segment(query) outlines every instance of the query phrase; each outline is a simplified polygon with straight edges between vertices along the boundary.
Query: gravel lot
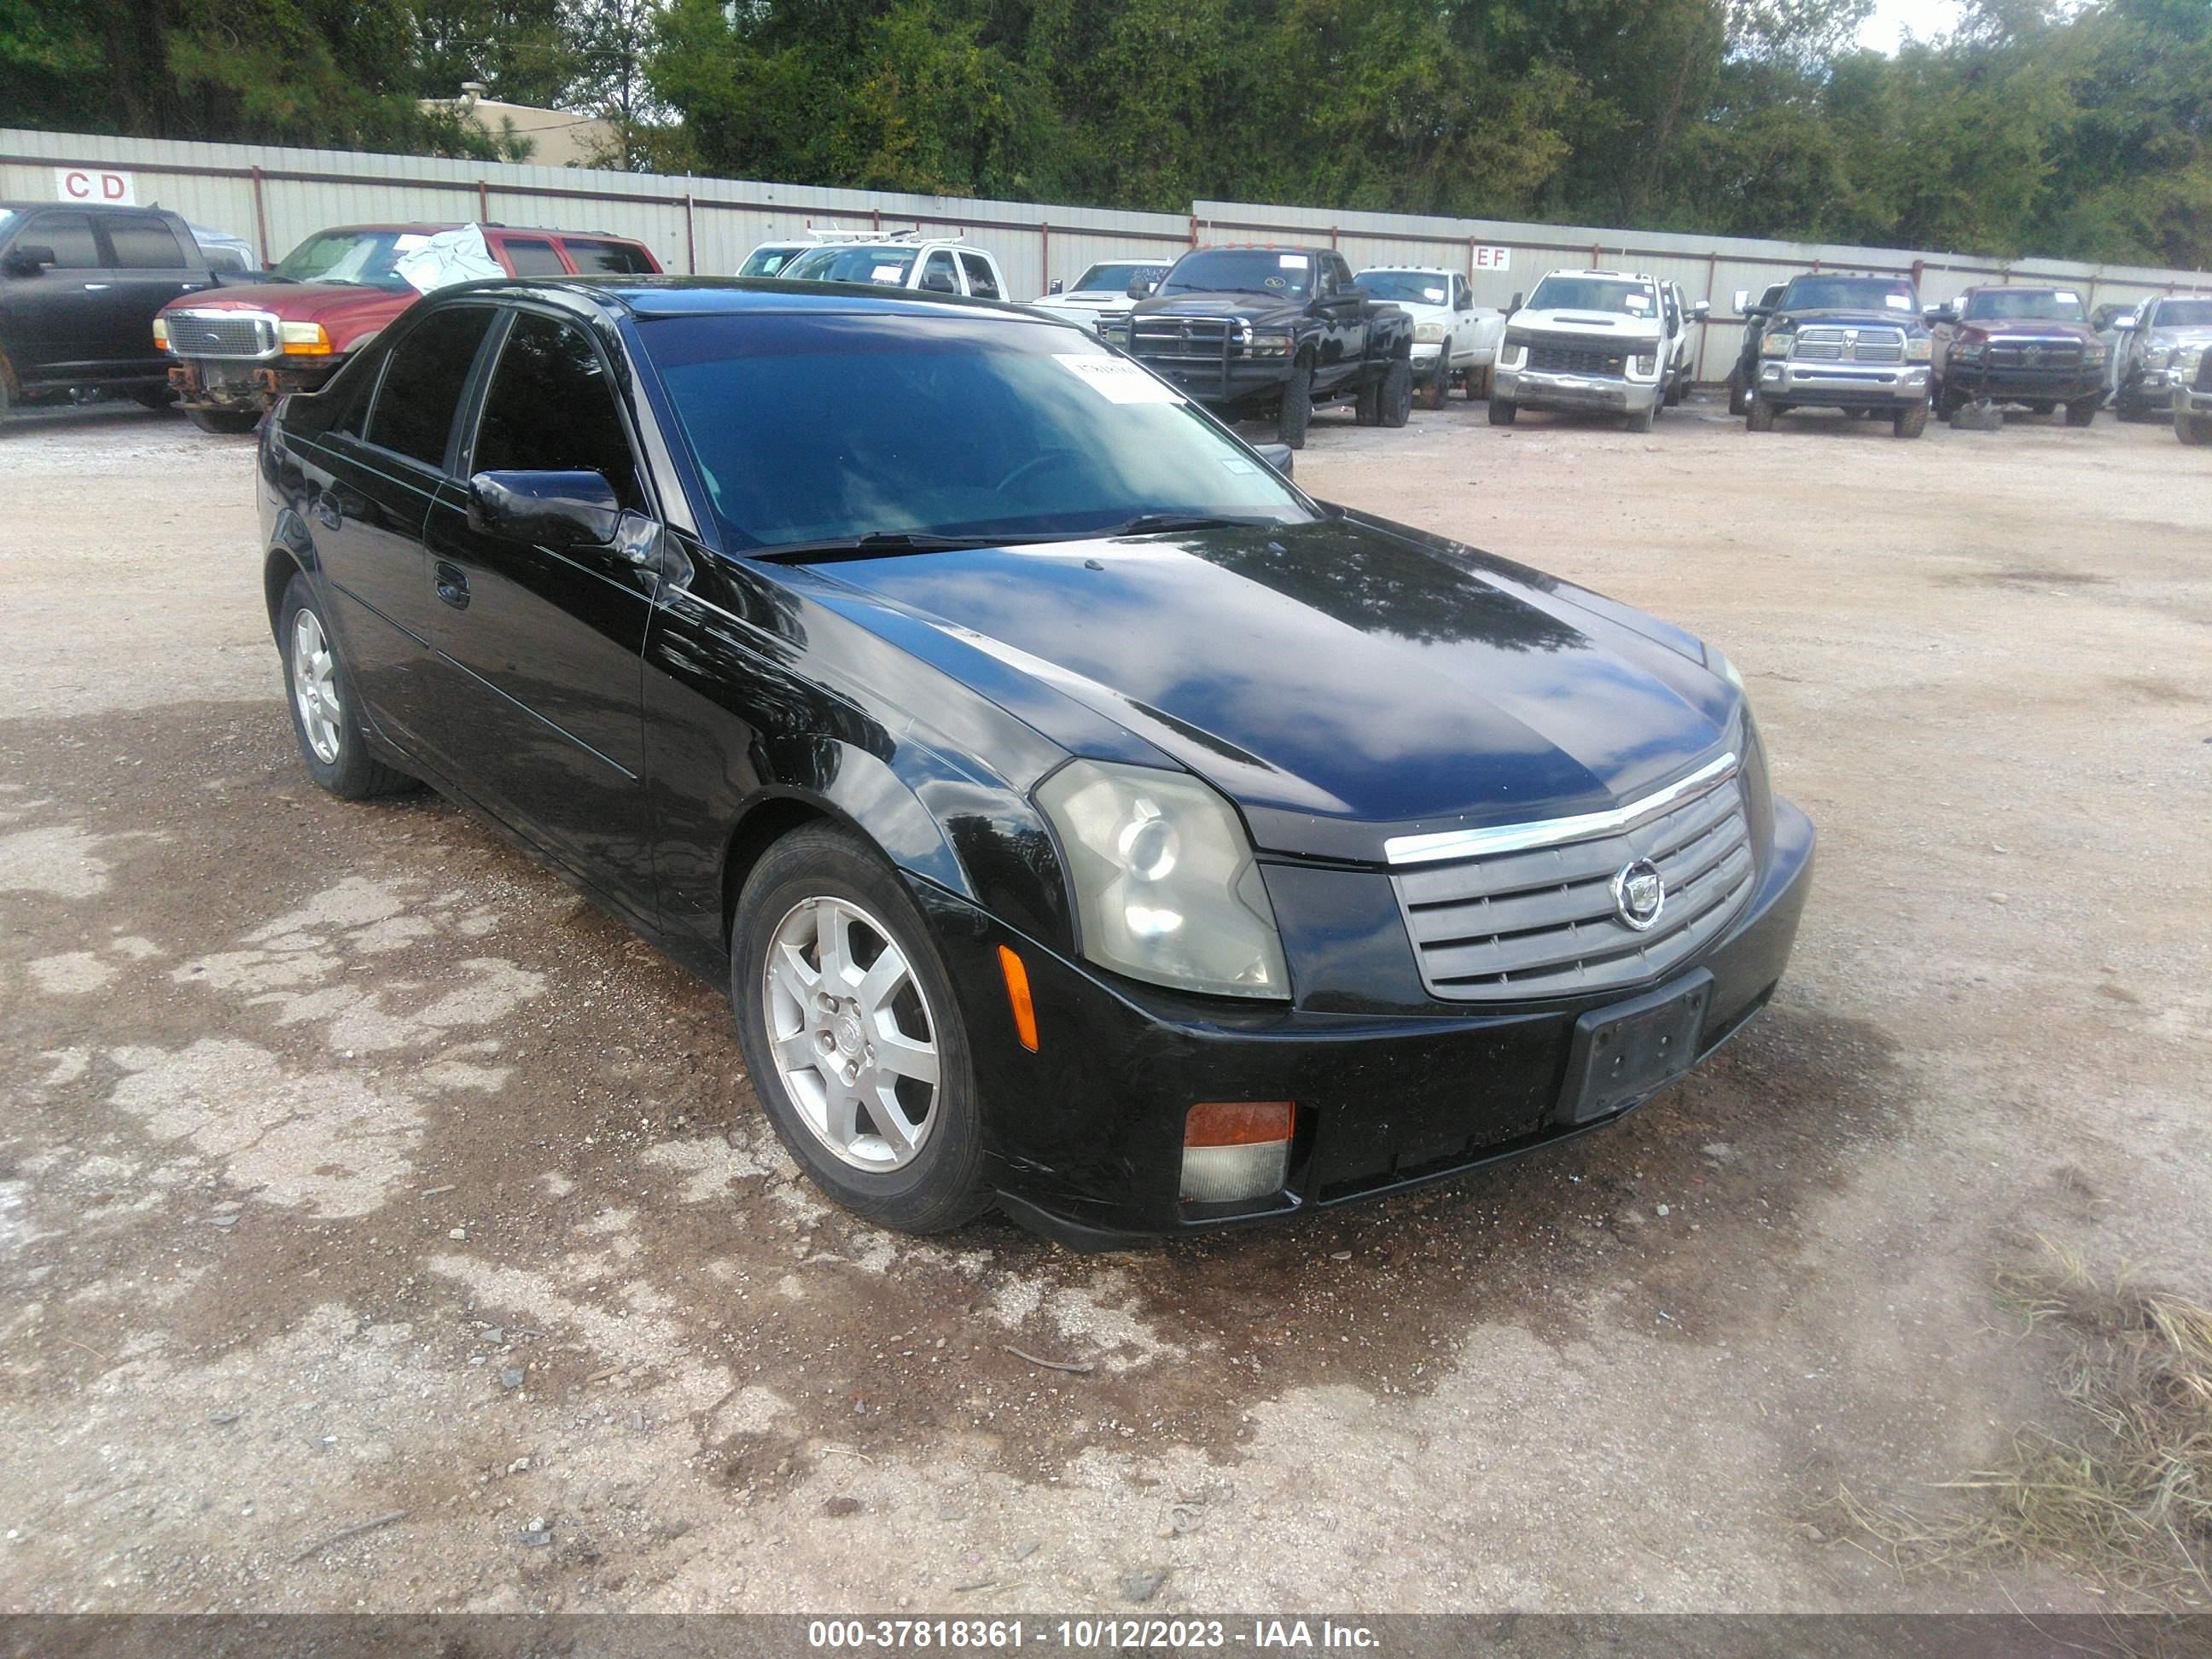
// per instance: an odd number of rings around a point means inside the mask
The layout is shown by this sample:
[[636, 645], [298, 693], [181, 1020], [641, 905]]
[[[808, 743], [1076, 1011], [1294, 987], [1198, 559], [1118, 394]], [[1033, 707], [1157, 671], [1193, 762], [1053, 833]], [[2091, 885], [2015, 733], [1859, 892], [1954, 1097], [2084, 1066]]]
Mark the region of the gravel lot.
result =
[[[2212, 463], [2160, 428], [2048, 423], [1896, 442], [1883, 427], [1809, 416], [1756, 440], [1710, 403], [1671, 411], [1649, 437], [1530, 416], [1504, 430], [1462, 402], [1391, 433], [1325, 415], [1297, 465], [1308, 487], [1530, 562], [1674, 619], [1723, 644], [1747, 673], [1784, 788], [1820, 824], [1820, 868], [1794, 969], [1766, 1017], [1707, 1071], [1618, 1127], [1449, 1187], [1301, 1225], [1109, 1257], [1071, 1255], [994, 1219], [927, 1246], [872, 1231], [816, 1201], [759, 1120], [719, 988], [690, 979], [470, 818], [430, 797], [351, 806], [314, 792], [296, 759], [262, 608], [246, 441], [116, 409], [33, 417], [0, 435], [0, 1607], [9, 1610], [604, 1609], [2095, 1609], [2099, 1597], [2054, 1571], [1911, 1580], [1837, 1537], [1832, 1492], [1906, 1498], [1990, 1456], [2011, 1425], [2053, 1417], [2045, 1350], [1996, 1304], [1989, 1274], [2041, 1234], [2204, 1292], [2212, 1236]], [[1012, 1350], [1093, 1365], [1087, 1376], [1037, 1368]]]

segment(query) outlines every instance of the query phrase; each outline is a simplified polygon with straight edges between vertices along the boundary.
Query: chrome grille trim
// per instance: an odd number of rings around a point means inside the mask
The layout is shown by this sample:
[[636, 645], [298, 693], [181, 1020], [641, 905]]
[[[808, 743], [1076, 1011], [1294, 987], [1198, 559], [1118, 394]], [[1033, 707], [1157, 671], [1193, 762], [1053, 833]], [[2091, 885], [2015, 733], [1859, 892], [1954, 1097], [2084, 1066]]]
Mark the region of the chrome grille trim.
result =
[[1790, 356], [1796, 361], [1898, 363], [1905, 362], [1905, 333], [1901, 329], [1880, 326], [1809, 325], [1798, 329]]
[[163, 315], [172, 355], [182, 357], [254, 360], [275, 356], [278, 350], [277, 319], [271, 313], [233, 310], [186, 310], [167, 311]]
[[1738, 755], [1731, 750], [1674, 782], [1630, 803], [1607, 811], [1514, 824], [1387, 838], [1383, 845], [1386, 861], [1395, 866], [1463, 859], [1590, 839], [1614, 834], [1652, 817], [1678, 801], [1735, 773], [1740, 763]]
[[[1394, 872], [1392, 881], [1425, 988], [1439, 1000], [1504, 1000], [1619, 989], [1674, 971], [1717, 938], [1749, 901], [1756, 863], [1734, 755], [1615, 812], [1514, 828], [1531, 831], [1611, 819], [1613, 828], [1594, 833], [1582, 828], [1510, 848]], [[1656, 923], [1645, 932], [1631, 927], [1615, 911], [1613, 878], [1627, 863], [1649, 860], [1661, 871], [1668, 897]]]
[[1218, 319], [1139, 318], [1133, 323], [1130, 348], [1133, 355], [1148, 361], [1218, 365], [1226, 357], [1241, 354], [1234, 349], [1231, 321]]

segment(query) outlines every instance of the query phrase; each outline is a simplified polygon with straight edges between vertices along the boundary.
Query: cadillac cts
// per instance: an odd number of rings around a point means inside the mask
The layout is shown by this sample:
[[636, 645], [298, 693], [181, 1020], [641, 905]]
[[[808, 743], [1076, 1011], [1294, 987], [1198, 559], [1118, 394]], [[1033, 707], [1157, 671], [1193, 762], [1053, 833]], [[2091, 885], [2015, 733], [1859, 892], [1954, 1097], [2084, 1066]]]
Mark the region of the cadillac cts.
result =
[[1517, 564], [1302, 494], [1273, 463], [1142, 368], [1073, 325], [1008, 307], [809, 284], [647, 278], [464, 286], [420, 304], [319, 393], [291, 396], [265, 426], [258, 457], [266, 595], [304, 763], [323, 788], [355, 799], [423, 779], [489, 816], [679, 958], [726, 981], [757, 1092], [793, 1155], [835, 1199], [893, 1228], [943, 1230], [992, 1206], [1077, 1244], [1201, 1229], [1401, 1188], [1607, 1122], [1678, 1079], [1761, 1008], [1784, 969], [1808, 884], [1812, 826], [1775, 797], [1741, 681], [1722, 656], [1678, 629]]

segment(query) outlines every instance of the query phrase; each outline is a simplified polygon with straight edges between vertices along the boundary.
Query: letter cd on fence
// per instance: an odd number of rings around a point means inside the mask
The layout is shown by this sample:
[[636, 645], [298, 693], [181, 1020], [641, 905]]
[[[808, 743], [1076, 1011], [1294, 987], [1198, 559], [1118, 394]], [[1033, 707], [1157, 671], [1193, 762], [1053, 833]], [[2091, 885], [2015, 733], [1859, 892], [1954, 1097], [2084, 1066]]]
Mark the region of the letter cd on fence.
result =
[[136, 205], [137, 198], [134, 176], [127, 172], [84, 167], [58, 167], [54, 170], [55, 198], [64, 201], [118, 205]]

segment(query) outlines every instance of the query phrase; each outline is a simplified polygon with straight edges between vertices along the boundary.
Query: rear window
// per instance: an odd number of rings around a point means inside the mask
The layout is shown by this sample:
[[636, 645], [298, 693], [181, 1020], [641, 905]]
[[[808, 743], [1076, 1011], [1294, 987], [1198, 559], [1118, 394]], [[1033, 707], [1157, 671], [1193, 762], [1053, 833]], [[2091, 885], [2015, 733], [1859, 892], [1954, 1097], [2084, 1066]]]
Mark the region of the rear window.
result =
[[550, 241], [538, 239], [507, 237], [501, 244], [506, 263], [514, 276], [556, 276], [567, 274], [567, 269]]
[[441, 469], [455, 414], [477, 352], [495, 314], [489, 307], [457, 307], [436, 313], [409, 332], [392, 352], [370, 414], [367, 442]]
[[656, 268], [642, 249], [631, 244], [598, 240], [564, 239], [562, 246], [578, 272], [584, 274], [652, 274]]

